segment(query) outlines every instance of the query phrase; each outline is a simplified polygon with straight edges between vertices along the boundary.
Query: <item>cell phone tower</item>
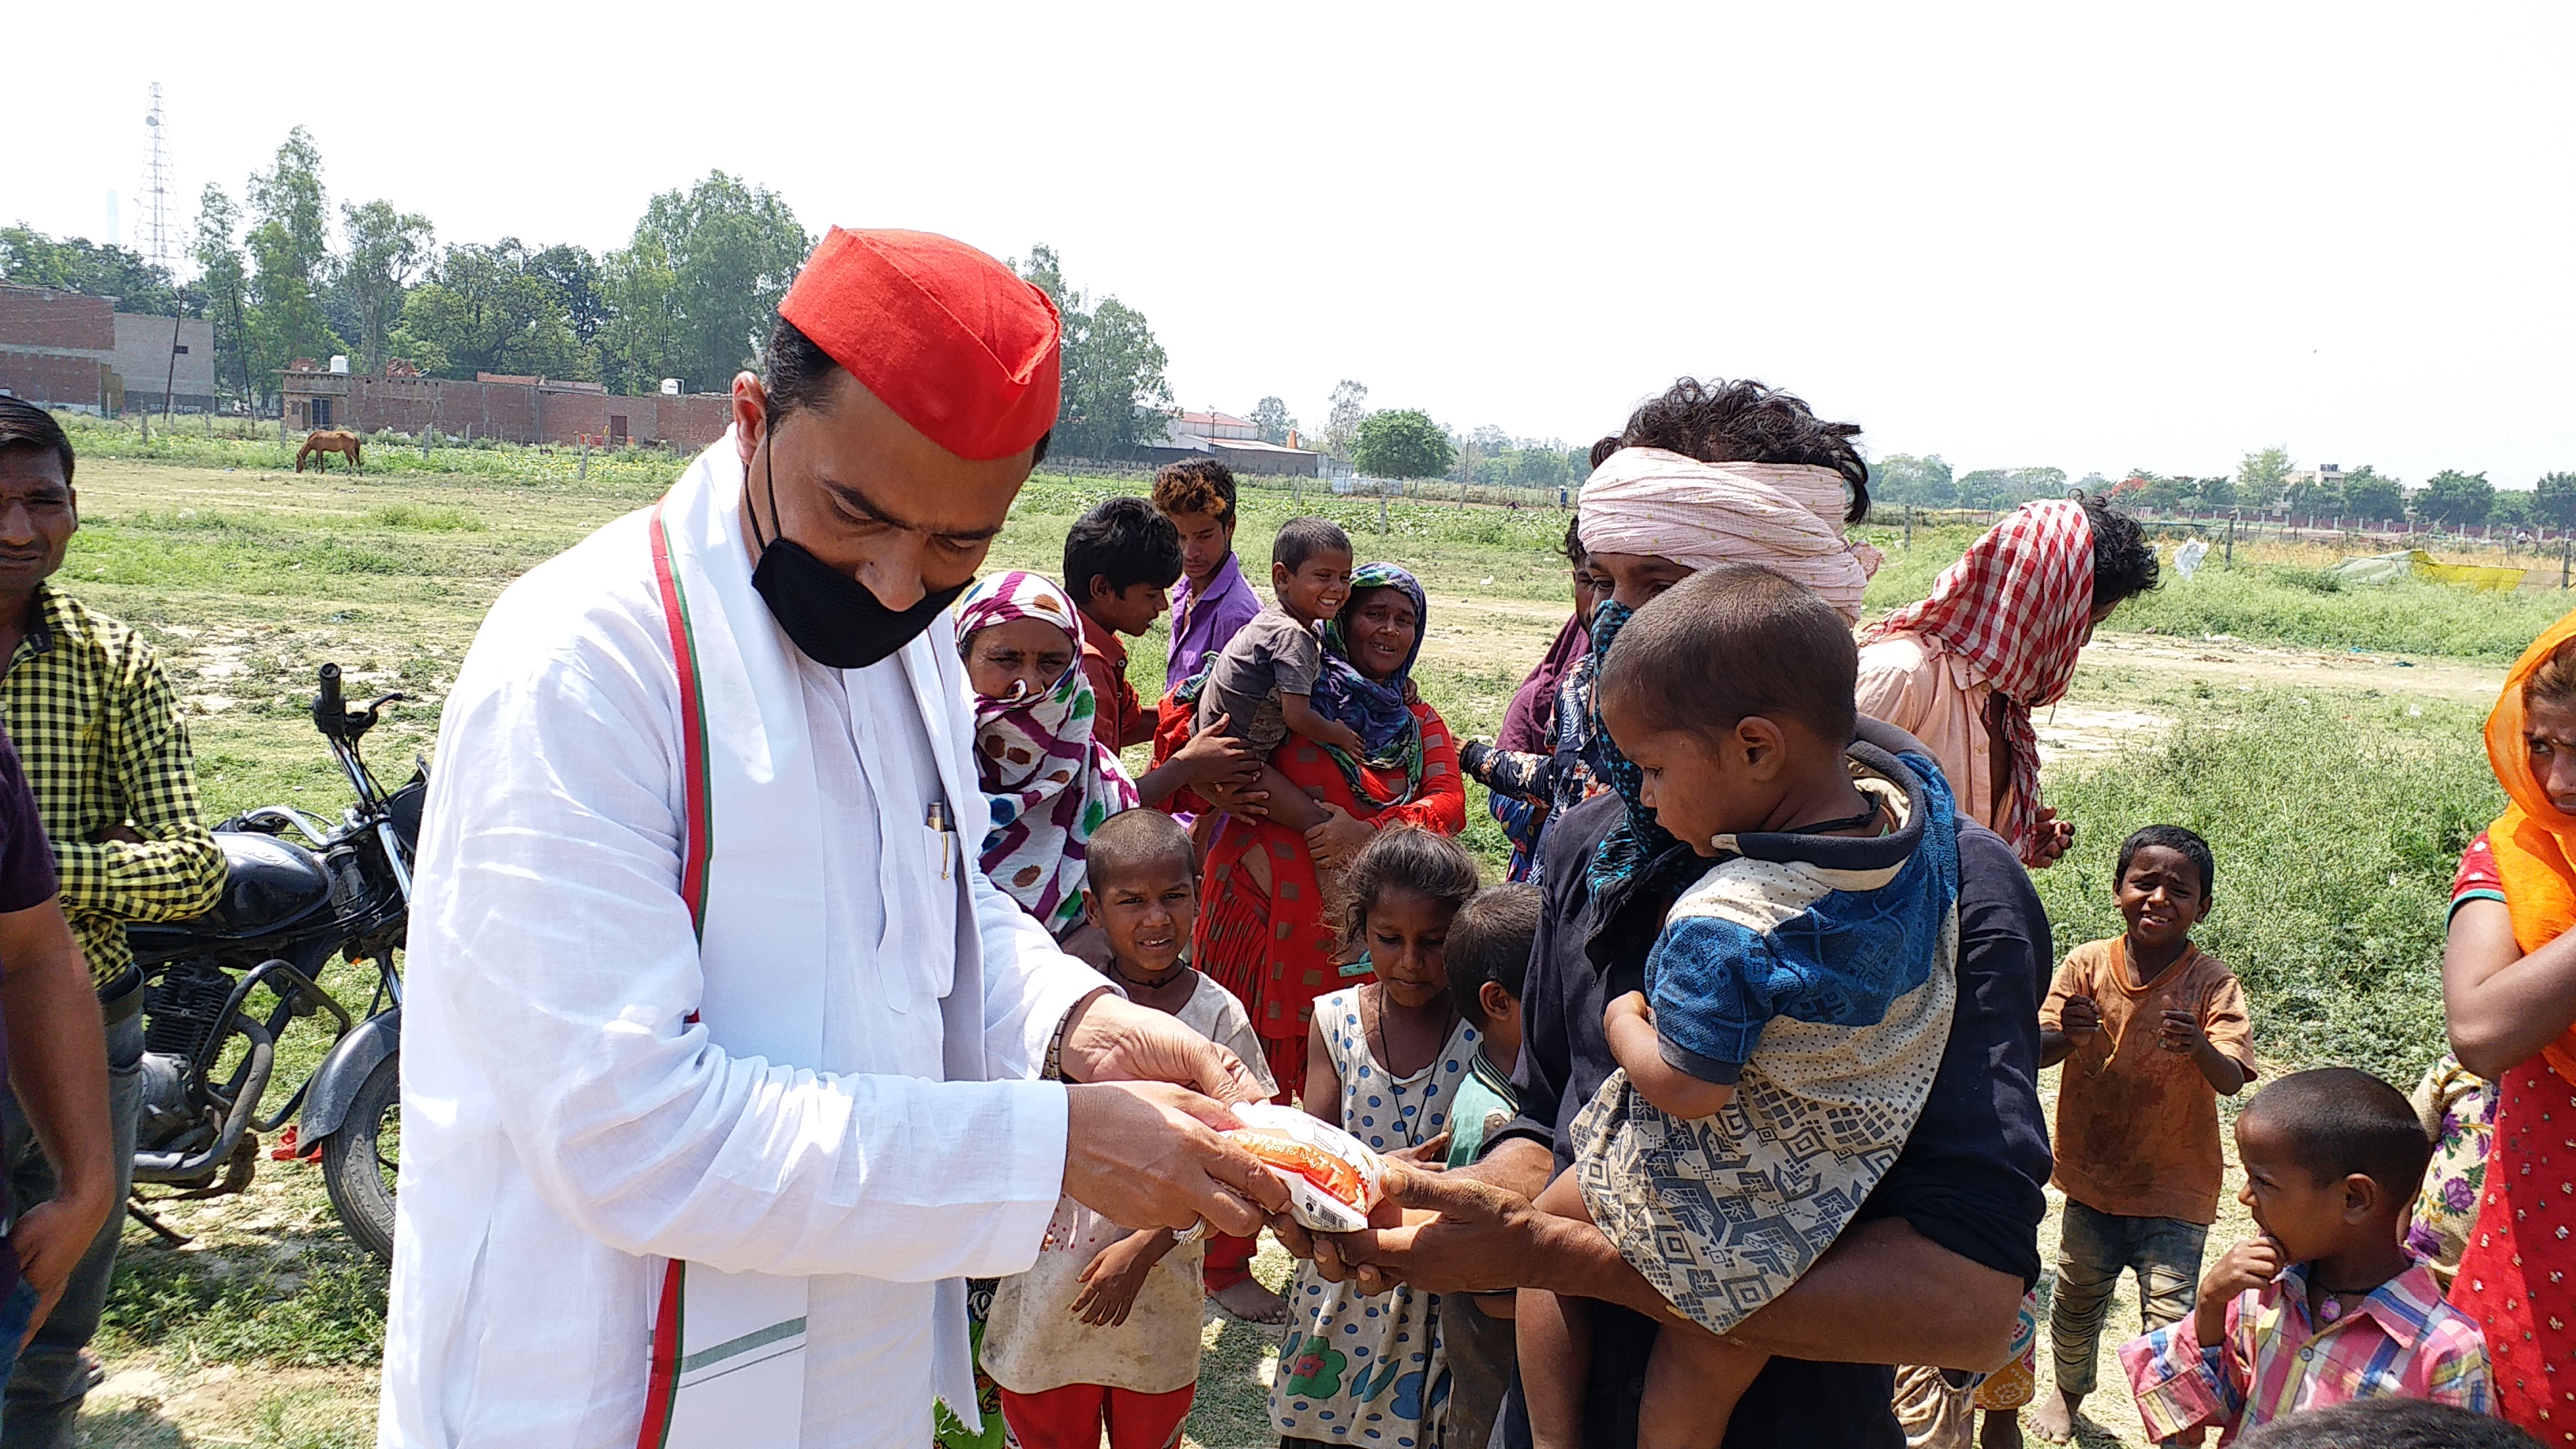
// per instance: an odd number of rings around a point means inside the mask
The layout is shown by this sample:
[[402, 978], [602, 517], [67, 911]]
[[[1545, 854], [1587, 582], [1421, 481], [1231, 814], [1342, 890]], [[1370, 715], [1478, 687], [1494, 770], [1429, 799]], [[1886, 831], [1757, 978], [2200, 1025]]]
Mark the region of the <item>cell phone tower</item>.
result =
[[146, 118], [148, 145], [144, 181], [145, 203], [137, 222], [137, 252], [166, 273], [173, 265], [167, 221], [170, 168], [161, 83], [154, 81], [149, 85], [150, 109]]

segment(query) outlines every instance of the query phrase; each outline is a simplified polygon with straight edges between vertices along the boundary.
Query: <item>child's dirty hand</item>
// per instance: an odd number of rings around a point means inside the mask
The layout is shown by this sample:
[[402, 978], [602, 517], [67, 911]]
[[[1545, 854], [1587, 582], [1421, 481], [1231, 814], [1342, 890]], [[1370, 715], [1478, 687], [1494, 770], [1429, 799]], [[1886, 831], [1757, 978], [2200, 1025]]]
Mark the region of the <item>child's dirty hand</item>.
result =
[[1437, 1171], [1444, 1169], [1452, 1135], [1449, 1131], [1444, 1130], [1431, 1139], [1417, 1146], [1400, 1149], [1383, 1154], [1388, 1158], [1413, 1164], [1426, 1170]]
[[2098, 1005], [2091, 997], [2079, 994], [2068, 997], [2061, 1008], [2059, 1032], [2072, 1044], [2080, 1045], [2088, 1042], [2099, 1033], [2102, 1023]]
[[2161, 1048], [2170, 1053], [2186, 1055], [2196, 1053], [2207, 1041], [2197, 1014], [2190, 1011], [2168, 1008], [2162, 1012], [2157, 1039]]
[[2195, 1326], [2199, 1343], [2205, 1348], [2217, 1346], [2224, 1338], [2226, 1310], [2241, 1293], [2270, 1284], [2288, 1265], [2279, 1244], [2265, 1234], [2238, 1241], [2204, 1276], [2199, 1291]]
[[1151, 1270], [1172, 1247], [1172, 1234], [1158, 1230], [1138, 1232], [1103, 1249], [1085, 1268], [1079, 1278], [1083, 1285], [1069, 1311], [1088, 1325], [1114, 1327], [1124, 1324]]

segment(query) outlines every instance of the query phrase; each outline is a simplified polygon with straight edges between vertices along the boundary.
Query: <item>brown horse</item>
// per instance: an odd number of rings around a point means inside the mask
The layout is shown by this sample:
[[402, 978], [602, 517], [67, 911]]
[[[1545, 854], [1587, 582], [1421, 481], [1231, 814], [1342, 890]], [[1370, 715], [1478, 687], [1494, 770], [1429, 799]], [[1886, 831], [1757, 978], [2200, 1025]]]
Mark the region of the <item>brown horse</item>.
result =
[[302, 473], [308, 456], [313, 458], [317, 469], [327, 469], [327, 455], [335, 453], [345, 454], [353, 469], [362, 470], [361, 435], [347, 430], [318, 430], [309, 434], [297, 456], [296, 471]]

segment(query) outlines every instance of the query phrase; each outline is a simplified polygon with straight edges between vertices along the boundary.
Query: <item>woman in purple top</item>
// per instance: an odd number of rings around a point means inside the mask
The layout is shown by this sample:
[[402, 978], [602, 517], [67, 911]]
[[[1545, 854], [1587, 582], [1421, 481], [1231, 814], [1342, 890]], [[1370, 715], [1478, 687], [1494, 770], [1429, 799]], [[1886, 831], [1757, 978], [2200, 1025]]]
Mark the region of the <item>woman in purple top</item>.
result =
[[1236, 522], [1236, 485], [1229, 467], [1212, 459], [1192, 459], [1167, 465], [1158, 471], [1152, 497], [1153, 505], [1176, 525], [1182, 537], [1184, 573], [1171, 598], [1171, 643], [1167, 660], [1167, 691], [1203, 668], [1261, 608], [1261, 601], [1242, 575], [1232, 547]]

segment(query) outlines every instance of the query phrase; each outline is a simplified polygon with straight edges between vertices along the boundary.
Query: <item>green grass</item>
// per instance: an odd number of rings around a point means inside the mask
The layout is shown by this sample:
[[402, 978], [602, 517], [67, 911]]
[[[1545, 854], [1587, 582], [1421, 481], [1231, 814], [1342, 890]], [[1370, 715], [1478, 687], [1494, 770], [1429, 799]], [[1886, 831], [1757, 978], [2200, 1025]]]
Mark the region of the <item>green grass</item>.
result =
[[[2343, 586], [2319, 568], [2243, 561], [2231, 570], [2212, 560], [2188, 581], [2167, 567], [2160, 588], [2124, 603], [2105, 627], [2191, 638], [2220, 634], [2251, 643], [2324, 649], [2446, 656], [2502, 663], [2515, 659], [2528, 642], [2576, 605], [2576, 596], [2550, 589], [2528, 589], [2505, 595], [2481, 594], [2431, 582], [2410, 580], [2375, 586]], [[1979, 531], [1964, 527], [1919, 528], [1911, 549], [1897, 543], [1902, 531], [1872, 525], [1858, 531], [1888, 552], [1888, 562], [1872, 580], [1864, 599], [1870, 612], [1886, 611], [1925, 596], [1938, 573], [1959, 557]], [[2173, 540], [2159, 545], [2160, 556], [2170, 560]]]
[[2253, 1006], [2258, 1052], [2288, 1064], [2359, 1064], [2409, 1088], [2443, 1043], [2440, 962], [2448, 885], [2463, 848], [2502, 808], [2479, 741], [2481, 709], [2343, 697], [2203, 692], [2193, 713], [2160, 739], [2137, 745], [2089, 769], [2051, 777], [2046, 798], [2078, 826], [2076, 846], [2056, 867], [2033, 874], [2054, 925], [2057, 951], [2121, 931], [2110, 887], [2119, 841], [2144, 824], [2180, 823], [2208, 838], [2216, 858], [2215, 910], [2194, 939], [2237, 971]]
[[[85, 600], [145, 631], [189, 704], [202, 788], [214, 815], [279, 801], [334, 814], [347, 791], [305, 715], [316, 666], [327, 658], [350, 670], [353, 698], [401, 688], [418, 702], [394, 707], [368, 749], [389, 784], [407, 776], [484, 611], [509, 580], [660, 491], [682, 462], [644, 454], [624, 468], [595, 453], [585, 480], [568, 454], [500, 447], [437, 450], [428, 469], [393, 466], [418, 450], [372, 448], [368, 473], [294, 476], [260, 439], [215, 439], [204, 457], [179, 456], [185, 436], [156, 430], [149, 456], [133, 435], [82, 430], [84, 522], [63, 577]], [[2158, 674], [2141, 704], [2177, 724], [2097, 762], [2051, 772], [2049, 797], [2080, 826], [2074, 855], [2037, 879], [2063, 948], [2117, 930], [2107, 883], [2116, 842], [2138, 824], [2174, 820], [2207, 833], [2220, 856], [2219, 907], [2200, 939], [2244, 976], [2268, 1059], [2356, 1061], [2404, 1083], [2440, 1043], [2437, 969], [2444, 889], [2459, 849], [2496, 809], [2470, 706], [2305, 691], [2308, 697], [2188, 688]], [[174, 1252], [135, 1228], [101, 1348], [116, 1362], [359, 1378], [380, 1352], [384, 1277], [339, 1234], [312, 1169], [265, 1162], [253, 1196], [174, 1213], [202, 1245]], [[1247, 490], [1237, 548], [1262, 584], [1271, 534], [1293, 512], [1321, 512], [1350, 530], [1359, 557], [1396, 559], [1420, 575], [1435, 599], [1418, 684], [1460, 735], [1488, 734], [1567, 607], [1561, 513], [1394, 500], [1378, 533], [1378, 500]], [[2556, 596], [2470, 596], [2431, 586], [2328, 593], [2282, 569], [2252, 566], [2168, 586], [2111, 626], [2503, 659], [2555, 615]], [[1023, 491], [988, 566], [1059, 571], [1064, 530], [1085, 507], [1141, 482], [1044, 472]], [[1273, 1336], [1231, 1325], [1210, 1351], [1197, 1432], [1205, 1443], [1229, 1445], [1261, 1424], [1256, 1377]], [[1974, 533], [1927, 526], [1903, 549], [1898, 529], [1863, 530], [1890, 553], [1868, 596], [1874, 610], [1917, 598]], [[343, 1443], [328, 1404], [296, 1389], [272, 1395], [235, 1422], [260, 1443]], [[1131, 676], [1149, 697], [1159, 692], [1166, 638], [1160, 626], [1132, 646]], [[1467, 842], [1497, 871], [1504, 845], [1472, 786]], [[290, 1082], [319, 1053], [320, 1040], [289, 1037], [279, 1071]], [[364, 1004], [366, 980], [342, 968], [329, 982], [354, 1009]]]

